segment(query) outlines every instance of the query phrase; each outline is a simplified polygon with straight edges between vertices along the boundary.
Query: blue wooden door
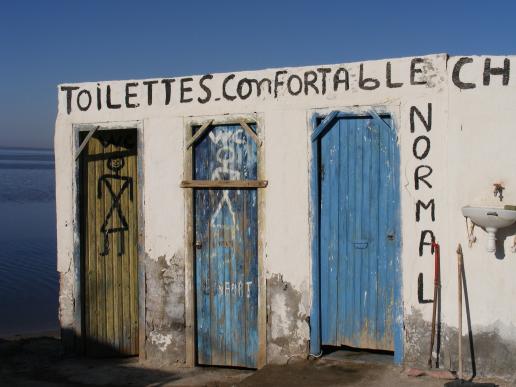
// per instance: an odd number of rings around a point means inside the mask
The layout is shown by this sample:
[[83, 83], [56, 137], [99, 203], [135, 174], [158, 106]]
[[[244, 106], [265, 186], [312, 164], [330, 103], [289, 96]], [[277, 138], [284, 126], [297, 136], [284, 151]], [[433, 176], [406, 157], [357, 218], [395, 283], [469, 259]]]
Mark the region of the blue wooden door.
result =
[[[257, 364], [258, 336], [257, 323], [258, 292], [257, 235], [257, 189], [211, 189], [194, 189], [195, 222], [197, 359], [199, 364], [256, 368]], [[219, 125], [213, 127], [205, 137], [197, 143], [194, 149], [194, 180], [257, 180], [257, 146], [240, 125]]]
[[399, 235], [399, 169], [397, 140], [392, 121], [387, 117], [381, 117], [389, 125], [383, 125], [371, 116], [344, 116], [333, 121], [327, 131], [319, 138], [320, 230], [320, 261], [321, 345], [343, 345], [360, 348], [394, 351], [395, 291], [396, 287]]

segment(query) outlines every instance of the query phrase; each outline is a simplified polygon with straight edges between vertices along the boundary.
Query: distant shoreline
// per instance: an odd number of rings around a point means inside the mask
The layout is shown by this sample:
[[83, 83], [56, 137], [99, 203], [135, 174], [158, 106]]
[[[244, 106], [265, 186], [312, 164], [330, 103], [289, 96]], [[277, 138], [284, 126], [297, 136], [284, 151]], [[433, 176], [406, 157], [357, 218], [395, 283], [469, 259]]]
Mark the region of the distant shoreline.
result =
[[1, 146], [0, 144], [0, 150], [19, 150], [38, 151], [48, 151], [52, 152], [55, 150], [52, 148], [45, 148], [33, 147], [13, 146]]
[[17, 340], [46, 337], [60, 338], [60, 332], [58, 328], [53, 330], [47, 330], [33, 331], [25, 332], [14, 334], [8, 334], [4, 335], [0, 334], [0, 340]]
[[10, 147], [6, 147], [0, 146], [0, 170], [11, 170], [15, 169], [30, 170], [54, 170], [55, 166], [54, 153], [53, 149], [47, 148]]

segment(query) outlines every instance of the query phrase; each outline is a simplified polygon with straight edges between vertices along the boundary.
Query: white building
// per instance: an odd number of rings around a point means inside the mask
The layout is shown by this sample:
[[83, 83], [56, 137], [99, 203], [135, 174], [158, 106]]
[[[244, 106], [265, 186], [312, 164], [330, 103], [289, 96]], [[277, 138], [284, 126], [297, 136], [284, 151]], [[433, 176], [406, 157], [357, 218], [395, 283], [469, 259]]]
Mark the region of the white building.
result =
[[467, 205], [493, 207], [501, 219], [504, 205], [516, 205], [516, 154], [513, 150], [516, 130], [512, 116], [516, 100], [516, 79], [510, 72], [514, 57], [451, 57], [440, 55], [321, 66], [142, 80], [97, 82], [59, 85], [55, 141], [57, 193], [58, 269], [61, 277], [60, 320], [67, 345], [92, 353], [105, 350], [136, 355], [153, 362], [257, 367], [318, 351], [328, 345], [392, 351], [398, 363], [426, 365], [429, 356], [434, 286], [433, 237], [441, 247], [441, 282], [435, 355], [441, 367], [457, 367], [457, 244], [462, 244], [466, 279], [463, 340], [467, 367], [471, 369], [466, 308], [472, 330], [477, 375], [516, 376], [516, 282], [516, 226], [499, 229], [495, 252], [487, 252], [488, 234], [465, 219], [460, 209]]

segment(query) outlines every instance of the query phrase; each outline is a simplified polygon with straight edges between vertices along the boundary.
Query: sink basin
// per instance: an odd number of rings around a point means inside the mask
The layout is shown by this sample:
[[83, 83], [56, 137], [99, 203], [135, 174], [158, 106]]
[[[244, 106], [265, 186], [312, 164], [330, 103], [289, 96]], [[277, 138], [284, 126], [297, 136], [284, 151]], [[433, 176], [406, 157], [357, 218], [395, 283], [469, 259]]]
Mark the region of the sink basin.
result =
[[470, 218], [476, 225], [486, 228], [493, 228], [497, 229], [509, 226], [516, 221], [516, 211], [490, 207], [482, 207], [464, 206], [462, 210], [463, 215]]
[[465, 217], [469, 217], [473, 223], [483, 228], [487, 231], [489, 236], [487, 248], [487, 252], [495, 252], [496, 249], [495, 244], [497, 230], [512, 225], [516, 220], [516, 211], [492, 207], [484, 207], [466, 206], [462, 208], [462, 212]]

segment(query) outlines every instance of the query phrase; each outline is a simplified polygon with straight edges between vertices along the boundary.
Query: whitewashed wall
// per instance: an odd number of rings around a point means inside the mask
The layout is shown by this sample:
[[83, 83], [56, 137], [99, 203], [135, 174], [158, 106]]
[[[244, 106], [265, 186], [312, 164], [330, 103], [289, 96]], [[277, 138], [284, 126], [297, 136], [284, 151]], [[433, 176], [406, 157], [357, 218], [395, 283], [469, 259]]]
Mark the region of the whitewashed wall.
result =
[[[57, 194], [58, 269], [62, 274], [61, 321], [64, 328], [73, 324], [73, 261], [75, 209], [73, 187], [74, 159], [73, 124], [138, 121], [143, 123], [145, 251], [149, 260], [184, 258], [186, 216], [183, 190], [178, 186], [183, 177], [185, 121], [191, 118], [256, 113], [263, 123], [265, 174], [269, 182], [266, 195], [264, 236], [266, 269], [269, 288], [268, 362], [279, 362], [291, 356], [306, 353], [309, 328], [305, 318], [310, 313], [310, 238], [309, 185], [311, 116], [316, 112], [322, 113], [334, 110], [363, 110], [373, 107], [391, 112], [397, 127], [401, 152], [402, 267], [405, 334], [405, 361], [426, 363], [432, 303], [421, 304], [418, 299], [418, 275], [423, 274], [423, 299], [433, 298], [433, 258], [429, 245], [424, 245], [421, 257], [419, 251], [422, 231], [431, 231], [441, 245], [442, 275], [443, 359], [454, 364], [457, 317], [456, 247], [460, 242], [464, 249], [472, 325], [479, 341], [477, 349], [477, 372], [511, 375], [516, 371], [502, 361], [504, 351], [493, 354], [486, 337], [494, 337], [503, 348], [516, 349], [516, 312], [512, 306], [516, 295], [516, 253], [512, 251], [515, 230], [501, 242], [506, 256], [485, 253], [486, 233], [476, 228], [477, 243], [468, 248], [465, 224], [460, 209], [463, 205], [479, 203], [516, 204], [516, 122], [512, 116], [516, 102], [516, 74], [502, 86], [502, 75], [491, 75], [490, 84], [484, 85], [485, 57], [472, 57], [459, 69], [456, 64], [460, 58], [441, 55], [300, 68], [273, 69], [260, 71], [177, 78], [172, 81], [152, 78], [152, 106], [148, 101], [149, 86], [141, 81], [117, 81], [63, 85], [58, 88], [59, 104], [55, 136]], [[247, 99], [239, 97], [236, 88], [240, 79], [265, 79], [271, 79], [271, 93], [264, 84], [259, 98], [255, 88]], [[303, 81], [308, 71], [315, 73], [317, 93], [312, 86], [303, 87], [298, 95], [296, 79], [291, 85], [294, 93], [289, 93], [287, 82], [291, 74], [298, 74]], [[415, 188], [414, 173], [420, 165], [430, 166], [433, 173], [426, 179], [432, 187], [422, 183], [419, 189]], [[421, 209], [421, 220], [417, 222], [415, 216], [417, 200], [427, 203], [432, 198], [435, 202], [435, 222], [430, 218], [430, 211]], [[78, 109], [77, 96], [81, 90], [88, 90], [93, 98], [90, 107], [82, 111]], [[420, 143], [415, 156], [413, 149], [415, 139], [423, 134], [429, 138], [431, 147], [427, 156], [420, 160], [424, 145]], [[415, 106], [427, 120], [430, 103], [432, 127], [428, 131], [416, 114], [412, 126], [410, 118]], [[502, 203], [493, 197], [494, 182], [503, 182], [505, 189]], [[504, 66], [504, 58], [516, 63], [514, 57], [491, 57], [491, 67]], [[111, 103], [122, 105], [118, 110], [106, 107], [106, 93], [109, 86], [111, 90]], [[282, 296], [278, 283], [287, 284], [293, 292]], [[88, 104], [87, 93], [83, 92], [79, 102], [84, 109]], [[349, 76], [347, 90], [343, 70], [334, 78], [339, 68], [347, 69]], [[240, 94], [246, 98], [248, 82], [242, 81]], [[170, 102], [166, 103], [166, 82], [171, 85]], [[464, 89], [457, 79], [477, 86]], [[101, 96], [101, 108], [97, 108], [97, 88]], [[171, 314], [179, 315], [173, 306], [167, 306]], [[323, 73], [327, 76], [323, 94]], [[390, 66], [390, 85], [386, 80]], [[69, 86], [80, 88], [66, 92]]]

